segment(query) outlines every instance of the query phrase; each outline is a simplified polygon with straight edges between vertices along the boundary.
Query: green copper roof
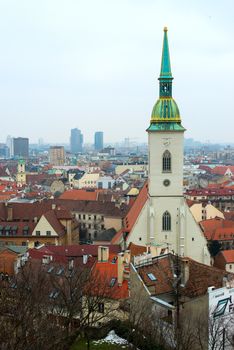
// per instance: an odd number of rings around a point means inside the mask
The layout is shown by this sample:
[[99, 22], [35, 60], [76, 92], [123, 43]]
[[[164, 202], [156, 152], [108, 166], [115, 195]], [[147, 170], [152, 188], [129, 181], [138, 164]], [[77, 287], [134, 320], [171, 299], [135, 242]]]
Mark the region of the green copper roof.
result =
[[185, 130], [181, 124], [181, 121], [179, 109], [175, 101], [172, 97], [172, 83], [173, 77], [172, 77], [170, 60], [168, 40], [167, 33], [167, 28], [164, 28], [164, 33], [162, 54], [161, 69], [159, 80], [159, 98], [155, 104], [152, 111], [151, 118], [151, 126], [146, 130], [151, 131], [169, 131], [183, 131]]
[[162, 123], [174, 121], [175, 122], [181, 122], [179, 109], [174, 99], [172, 98], [160, 98], [156, 103], [153, 108], [153, 110], [151, 116], [151, 123], [154, 122], [164, 122]]
[[187, 130], [180, 124], [175, 122], [171, 123], [151, 123], [151, 124], [147, 130], [148, 131], [183, 131]]
[[170, 60], [169, 48], [168, 41], [167, 33], [167, 29], [165, 26], [164, 30], [164, 34], [163, 45], [162, 54], [161, 67], [160, 78], [167, 78], [172, 79], [171, 67]]

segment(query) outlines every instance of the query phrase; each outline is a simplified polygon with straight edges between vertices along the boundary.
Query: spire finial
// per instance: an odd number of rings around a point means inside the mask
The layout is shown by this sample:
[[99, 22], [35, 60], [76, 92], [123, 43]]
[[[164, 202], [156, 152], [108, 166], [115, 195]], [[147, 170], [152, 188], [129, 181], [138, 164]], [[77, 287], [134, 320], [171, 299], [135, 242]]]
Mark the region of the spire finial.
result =
[[165, 25], [164, 30], [165, 33], [166, 31], [167, 33], [168, 29]]

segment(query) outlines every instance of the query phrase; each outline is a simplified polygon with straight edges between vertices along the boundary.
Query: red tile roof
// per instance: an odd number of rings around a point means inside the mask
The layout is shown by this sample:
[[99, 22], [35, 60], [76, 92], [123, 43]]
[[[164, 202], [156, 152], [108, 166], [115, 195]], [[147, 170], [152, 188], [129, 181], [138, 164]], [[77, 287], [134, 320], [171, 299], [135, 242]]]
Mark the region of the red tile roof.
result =
[[124, 220], [124, 226], [125, 232], [130, 232], [134, 225], [138, 217], [148, 198], [148, 184], [146, 181], [145, 183], [133, 204], [132, 205], [129, 211]]
[[224, 174], [228, 171], [226, 170], [230, 170], [234, 175], [234, 166], [217, 166], [211, 170], [211, 173], [213, 174], [222, 175], [226, 175]]
[[[98, 280], [98, 281], [102, 280], [106, 288], [104, 289], [106, 296], [112, 299], [127, 299], [129, 295], [128, 290], [128, 283], [125, 279], [122, 284], [119, 287], [117, 279], [118, 275], [118, 266], [117, 255], [112, 253], [110, 253], [108, 262], [99, 262], [97, 261], [94, 268], [94, 277], [97, 272]], [[111, 282], [112, 278], [116, 279], [115, 283], [113, 287], [109, 287]], [[113, 263], [112, 262], [115, 257], [117, 262]], [[96, 291], [99, 292], [99, 290]]]
[[147, 250], [146, 246], [143, 246], [137, 245], [131, 242], [128, 247], [128, 250], [130, 250], [131, 257], [141, 255], [145, 252], [147, 251]]
[[[5, 238], [5, 239], [9, 238], [10, 239], [14, 239], [14, 237], [20, 236], [24, 236], [26, 240], [27, 238], [27, 236], [31, 236], [34, 229], [36, 225], [36, 223], [30, 222], [21, 222], [15, 221], [17, 222], [11, 221], [12, 222], [6, 221], [0, 221], [0, 225], [3, 229], [3, 233], [1, 236], [1, 238]], [[14, 231], [16, 233], [12, 234], [12, 232], [9, 236], [6, 236], [4, 232], [7, 227], [8, 227], [8, 231], [10, 227], [11, 233], [12, 231], [12, 229], [15, 228]], [[24, 232], [27, 227], [28, 229], [27, 234], [24, 233]]]
[[232, 233], [234, 233], [234, 221], [227, 220], [219, 218], [215, 218], [213, 219], [205, 220], [200, 222], [200, 226], [202, 229], [207, 240], [227, 240], [231, 238], [232, 237]]
[[125, 216], [129, 208], [126, 204], [122, 204], [119, 209], [114, 202], [87, 201], [66, 200], [64, 199], [56, 199], [55, 201], [57, 204], [62, 206], [73, 212], [89, 213], [98, 214], [111, 217], [116, 217], [121, 218]]
[[[52, 246], [48, 245], [47, 246], [43, 246], [39, 248], [29, 249], [29, 253], [33, 258], [37, 258], [41, 259], [44, 254], [52, 255], [58, 259], [62, 257], [66, 259], [66, 258], [73, 257], [83, 257], [83, 255], [92, 255], [93, 257], [97, 257], [98, 255], [98, 245], [64, 245], [60, 246], [50, 245]], [[110, 253], [117, 254], [120, 252], [120, 247], [117, 245], [108, 245], [108, 246]]]
[[[178, 263], [177, 258], [171, 254], [162, 257], [156, 258], [151, 265], [140, 267], [136, 269], [143, 280], [146, 286], [150, 288], [151, 293], [154, 295], [159, 295], [163, 293], [175, 292], [174, 285], [176, 277], [175, 276], [176, 266]], [[220, 269], [202, 264], [195, 261], [189, 258], [179, 258], [179, 263], [182, 264], [186, 260], [188, 265], [189, 273], [189, 277], [187, 282], [185, 286], [180, 288], [180, 292], [182, 296], [186, 296], [191, 298], [203, 295], [207, 293], [208, 287], [212, 286], [219, 288], [223, 286], [223, 278], [227, 276], [227, 272]], [[156, 281], [151, 280], [147, 274], [152, 273], [156, 277]], [[232, 273], [232, 279], [234, 276]]]
[[95, 191], [89, 191], [81, 189], [72, 189], [74, 190], [69, 190], [64, 192], [59, 198], [60, 199], [72, 200], [91, 201], [96, 201], [98, 197], [98, 191], [94, 190]]
[[225, 251], [221, 251], [220, 254], [222, 254], [224, 258], [226, 263], [234, 263], [234, 250], [223, 250]]
[[53, 228], [55, 232], [59, 235], [62, 235], [66, 233], [65, 228], [60, 222], [56, 215], [55, 211], [54, 210], [50, 210], [45, 213], [44, 216], [49, 223]]

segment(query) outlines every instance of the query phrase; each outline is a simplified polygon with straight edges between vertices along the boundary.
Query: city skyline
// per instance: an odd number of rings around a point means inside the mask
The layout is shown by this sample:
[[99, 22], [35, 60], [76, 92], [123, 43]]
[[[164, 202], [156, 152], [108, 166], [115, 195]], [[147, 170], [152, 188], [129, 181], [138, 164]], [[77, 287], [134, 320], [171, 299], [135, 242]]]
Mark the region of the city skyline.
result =
[[0, 4], [1, 25], [3, 29], [1, 33], [2, 53], [0, 60], [0, 113], [5, 122], [2, 128], [1, 143], [9, 134], [13, 137], [29, 137], [31, 143], [36, 143], [40, 136], [49, 143], [68, 142], [70, 129], [78, 124], [85, 137], [85, 142], [92, 143], [94, 131], [101, 129], [105, 133], [106, 143], [119, 141], [125, 128], [125, 137], [138, 138], [139, 142], [147, 142], [146, 130], [153, 106], [158, 96], [158, 68], [160, 61], [162, 28], [167, 24], [169, 31], [170, 54], [173, 60], [172, 73], [176, 83], [173, 94], [180, 108], [186, 131], [186, 138], [191, 137], [200, 141], [223, 142], [232, 143], [233, 120], [227, 101], [232, 99], [232, 80], [234, 75], [232, 38], [233, 30], [232, 15], [233, 3], [226, 0], [221, 4], [210, 1], [204, 3], [200, 1], [189, 3], [182, 1], [183, 5], [178, 8], [171, 0], [166, 4], [150, 1], [146, 3], [121, 1], [115, 4], [103, 0], [98, 4], [94, 1], [80, 2], [42, 1], [39, 7], [27, 0], [21, 2], [13, 1]]

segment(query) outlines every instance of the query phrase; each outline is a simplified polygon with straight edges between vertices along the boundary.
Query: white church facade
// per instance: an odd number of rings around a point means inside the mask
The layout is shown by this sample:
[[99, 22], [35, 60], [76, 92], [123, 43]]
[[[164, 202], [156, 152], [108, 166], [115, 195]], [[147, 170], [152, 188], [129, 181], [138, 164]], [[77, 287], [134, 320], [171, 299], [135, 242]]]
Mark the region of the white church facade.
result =
[[164, 28], [164, 34], [161, 70], [159, 80], [159, 98], [153, 108], [149, 129], [147, 129], [148, 135], [149, 157], [148, 184], [148, 198], [140, 213], [127, 238], [127, 245], [131, 242], [142, 245], [148, 245], [158, 247], [168, 247], [169, 250], [181, 256], [187, 256], [199, 262], [210, 265], [210, 255], [207, 248], [207, 242], [199, 226], [195, 220], [187, 205], [183, 195], [183, 170], [184, 134], [185, 130], [181, 122], [179, 109], [175, 101], [172, 97], [172, 78], [167, 34], [167, 28]]

